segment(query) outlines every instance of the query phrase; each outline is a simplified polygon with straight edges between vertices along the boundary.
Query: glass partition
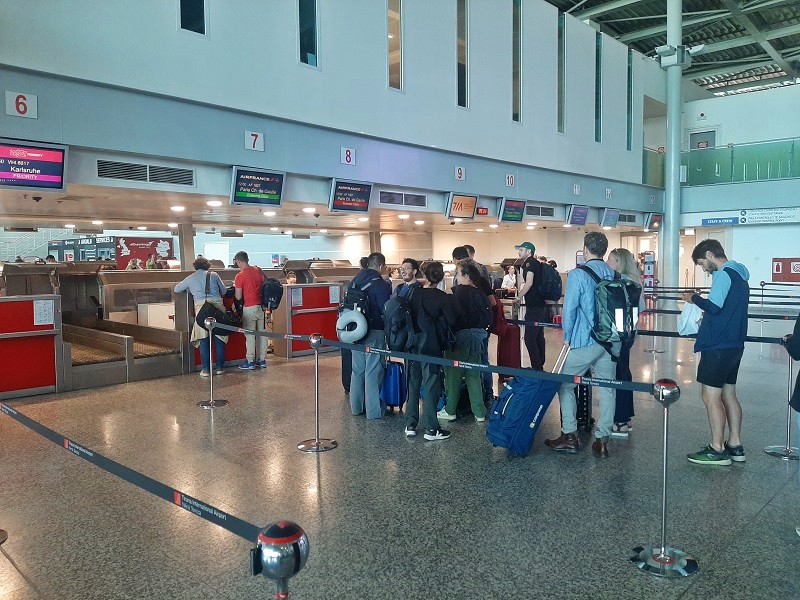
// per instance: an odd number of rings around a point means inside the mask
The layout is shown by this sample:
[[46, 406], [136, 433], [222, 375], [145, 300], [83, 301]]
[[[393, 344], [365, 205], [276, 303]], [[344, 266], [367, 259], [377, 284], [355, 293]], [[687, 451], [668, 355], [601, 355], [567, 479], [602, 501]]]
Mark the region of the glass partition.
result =
[[687, 179], [684, 185], [691, 186], [796, 178], [800, 177], [800, 139], [775, 140], [748, 144], [731, 145], [712, 148], [694, 149], [682, 153], [681, 164], [686, 167]]

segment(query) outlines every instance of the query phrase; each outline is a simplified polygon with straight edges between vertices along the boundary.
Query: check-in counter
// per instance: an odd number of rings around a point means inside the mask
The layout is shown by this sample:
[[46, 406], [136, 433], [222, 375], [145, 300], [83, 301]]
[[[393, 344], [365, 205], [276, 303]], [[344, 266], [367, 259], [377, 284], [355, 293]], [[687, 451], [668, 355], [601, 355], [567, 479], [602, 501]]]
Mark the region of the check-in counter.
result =
[[[329, 283], [297, 284], [285, 286], [283, 299], [279, 308], [272, 313], [274, 331], [288, 334], [307, 335], [318, 333], [329, 339], [336, 339], [336, 326], [344, 285], [338, 281]], [[313, 354], [309, 342], [287, 339], [274, 339], [274, 355], [285, 358]], [[337, 351], [337, 348], [325, 347], [320, 352]]]
[[4, 296], [25, 296], [53, 294], [57, 284], [54, 264], [8, 263], [0, 263], [0, 280]]
[[61, 362], [62, 330], [60, 297], [50, 294], [38, 295], [23, 295], [0, 298], [0, 374], [0, 399], [16, 398], [61, 391]]

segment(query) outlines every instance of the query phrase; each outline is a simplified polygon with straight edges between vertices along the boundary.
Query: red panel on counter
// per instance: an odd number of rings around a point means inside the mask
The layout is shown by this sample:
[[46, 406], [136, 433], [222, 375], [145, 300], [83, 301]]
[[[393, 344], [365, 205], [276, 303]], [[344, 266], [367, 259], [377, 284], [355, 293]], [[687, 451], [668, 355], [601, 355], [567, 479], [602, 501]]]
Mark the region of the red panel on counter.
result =
[[[238, 333], [233, 333], [228, 336], [228, 340], [226, 344], [225, 357], [226, 361], [243, 360], [246, 358], [246, 353], [245, 338], [244, 334]], [[194, 353], [195, 365], [199, 366], [201, 362], [199, 347], [192, 346]], [[216, 351], [212, 343], [212, 351], [215, 355]], [[207, 339], [201, 343], [208, 343]]]
[[[32, 300], [19, 300], [0, 303], [0, 333], [9, 333], [44, 330], [54, 330], [54, 324], [39, 325], [33, 326], [33, 319], [34, 313]], [[46, 300], [50, 303], [54, 300]]]
[[[298, 309], [319, 308], [334, 306], [338, 306], [338, 302], [330, 303], [330, 286], [324, 286], [320, 287], [301, 287], [303, 296], [303, 307], [293, 307]], [[293, 330], [293, 333], [300, 333], [298, 332]]]
[[[292, 333], [300, 335], [310, 335], [314, 333], [320, 333], [324, 338], [337, 340], [336, 323], [338, 319], [338, 312], [333, 311], [328, 312], [296, 314], [292, 318]], [[293, 352], [311, 349], [310, 344], [305, 341], [291, 340], [292, 348]], [[322, 288], [327, 296], [328, 291], [327, 288]]]
[[[51, 386], [55, 386], [56, 382], [55, 349], [55, 336], [49, 336], [18, 338], [0, 340], [0, 364], [4, 365], [3, 374], [0, 378], [0, 392], [4, 392]], [[8, 303], [2, 303], [0, 306], [7, 306]], [[25, 304], [21, 302], [13, 304]]]

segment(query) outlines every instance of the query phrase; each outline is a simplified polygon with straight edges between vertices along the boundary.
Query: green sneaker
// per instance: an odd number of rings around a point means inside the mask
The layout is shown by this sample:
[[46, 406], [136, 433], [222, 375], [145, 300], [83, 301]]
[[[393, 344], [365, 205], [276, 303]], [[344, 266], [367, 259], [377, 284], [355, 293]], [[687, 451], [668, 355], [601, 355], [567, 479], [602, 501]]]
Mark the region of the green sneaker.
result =
[[722, 465], [726, 466], [732, 464], [731, 457], [727, 450], [719, 452], [709, 445], [698, 452], [688, 454], [687, 457], [689, 461], [696, 464], [717, 465]]
[[745, 453], [742, 445], [733, 446], [728, 444], [726, 440], [725, 444], [725, 448], [728, 453], [733, 461], [738, 462], [746, 462]]

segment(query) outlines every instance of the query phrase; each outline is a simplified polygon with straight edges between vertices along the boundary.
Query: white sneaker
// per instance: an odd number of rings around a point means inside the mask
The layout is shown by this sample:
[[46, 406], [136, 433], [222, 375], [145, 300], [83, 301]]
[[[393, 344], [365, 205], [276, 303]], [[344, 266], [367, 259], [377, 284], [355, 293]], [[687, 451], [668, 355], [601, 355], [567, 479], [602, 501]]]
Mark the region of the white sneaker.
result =
[[404, 431], [406, 436], [409, 437], [413, 437], [417, 435], [416, 429], [414, 427], [408, 426], [406, 426]]
[[202, 377], [208, 377], [211, 375], [210, 371], [206, 370], [201, 370], [200, 375]]
[[475, 418], [476, 422], [485, 422], [486, 420], [486, 418], [484, 417], [478, 417], [476, 416]]
[[632, 430], [630, 423], [614, 423], [612, 427], [611, 437], [616, 438], [628, 438], [629, 434]]
[[448, 439], [451, 435], [450, 431], [444, 430], [440, 428], [433, 430], [426, 430], [423, 436], [425, 440], [441, 440]]
[[800, 537], [800, 526], [797, 526], [796, 528], [796, 532]]
[[437, 418], [442, 420], [449, 421], [453, 421], [457, 419], [456, 415], [451, 415], [447, 413], [445, 408], [442, 408], [441, 410], [437, 412]]

